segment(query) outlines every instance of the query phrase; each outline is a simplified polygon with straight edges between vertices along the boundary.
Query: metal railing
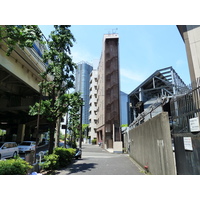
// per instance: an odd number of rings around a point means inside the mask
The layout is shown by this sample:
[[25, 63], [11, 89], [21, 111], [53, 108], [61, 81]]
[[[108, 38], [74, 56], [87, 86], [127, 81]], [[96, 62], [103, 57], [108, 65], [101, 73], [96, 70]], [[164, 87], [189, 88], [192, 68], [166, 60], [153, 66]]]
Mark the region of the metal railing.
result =
[[173, 97], [170, 102], [171, 119], [170, 121], [172, 128], [172, 133], [185, 133], [190, 132], [189, 121], [189, 119], [196, 117], [198, 117], [200, 113], [200, 78], [198, 78], [196, 82], [193, 82], [190, 86], [189, 84], [190, 91], [187, 93], [182, 95], [178, 95]]
[[138, 115], [138, 116], [129, 126], [130, 129], [134, 128], [139, 125], [141, 124], [150, 118], [154, 117], [152, 116], [152, 112], [156, 110], [157, 108], [161, 106], [161, 107], [167, 103], [169, 102], [169, 97], [164, 95], [163, 96], [157, 99], [157, 101], [151, 105], [146, 109], [144, 109], [146, 110]]

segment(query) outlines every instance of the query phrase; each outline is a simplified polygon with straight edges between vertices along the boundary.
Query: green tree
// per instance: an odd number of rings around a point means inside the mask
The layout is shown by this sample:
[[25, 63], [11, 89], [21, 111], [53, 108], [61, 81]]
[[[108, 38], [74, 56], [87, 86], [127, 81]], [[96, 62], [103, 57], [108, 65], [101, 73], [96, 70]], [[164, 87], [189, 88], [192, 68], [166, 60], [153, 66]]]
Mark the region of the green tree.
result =
[[122, 124], [121, 127], [128, 127], [128, 124]]
[[5, 26], [0, 26], [0, 42], [4, 42], [5, 43], [7, 47], [6, 54], [9, 56], [14, 49], [16, 45], [19, 45], [22, 49], [25, 47], [32, 47], [35, 40], [43, 41], [42, 40], [42, 34], [40, 30], [37, 25], [17, 25], [19, 26], [11, 25], [3, 25]]
[[[70, 49], [75, 41], [75, 39], [69, 28], [69, 25], [55, 25], [54, 28], [46, 42], [48, 50], [44, 53], [43, 58], [44, 63], [47, 63], [47, 68], [45, 72], [41, 74], [43, 81], [39, 84], [41, 91], [42, 95], [48, 96], [48, 100], [42, 100], [39, 104], [38, 102], [30, 108], [29, 115], [37, 115], [38, 113], [44, 116], [49, 121], [50, 127], [50, 142], [49, 153], [53, 153], [53, 147], [54, 135], [56, 124], [57, 119], [61, 116], [68, 111], [68, 107], [73, 108], [71, 107], [76, 106], [77, 102], [74, 102], [74, 105], [70, 104], [71, 102], [71, 97], [75, 95], [75, 100], [77, 95], [73, 94], [66, 94], [66, 91], [73, 87], [74, 85], [73, 83], [75, 79], [73, 74], [76, 67], [75, 63], [72, 62], [72, 58], [70, 56], [71, 52]], [[7, 55], [9, 56], [17, 44], [20, 48], [28, 47], [32, 47], [35, 40], [40, 40], [38, 41], [45, 43], [42, 39], [42, 34], [40, 30], [37, 25], [19, 25], [17, 26], [8, 25], [4, 26], [0, 26], [0, 42], [4, 42], [7, 46]]]
[[76, 67], [76, 64], [72, 62], [70, 47], [72, 47], [75, 39], [70, 30], [68, 25], [54, 25], [55, 30], [52, 31], [47, 41], [47, 45], [48, 51], [44, 52], [43, 59], [44, 63], [48, 63], [48, 66], [45, 72], [44, 71], [41, 75], [44, 81], [39, 84], [41, 91], [43, 95], [48, 95], [48, 100], [42, 100], [40, 104], [38, 103], [31, 107], [30, 111], [30, 115], [34, 115], [38, 114], [39, 109], [40, 110], [40, 114], [46, 117], [49, 122], [50, 130], [50, 137], [49, 154], [53, 153], [54, 143], [54, 136], [56, 125], [56, 120], [68, 112], [68, 108], [71, 104], [71, 99], [74, 94], [69, 94], [65, 92], [74, 87], [74, 71]]
[[2, 136], [6, 134], [6, 131], [5, 130], [1, 130], [0, 128], [0, 136]]
[[82, 133], [85, 135], [83, 135], [87, 140], [88, 138], [88, 132], [89, 124], [82, 124]]
[[72, 97], [71, 100], [69, 110], [69, 122], [68, 129], [72, 131], [73, 142], [77, 141], [75, 140], [80, 136], [79, 132], [80, 134], [80, 107], [83, 106], [83, 102], [81, 98], [81, 94], [79, 93], [74, 93], [73, 99]]
[[84, 124], [83, 123], [82, 128], [83, 133], [85, 130], [86, 129], [88, 128], [89, 124]]

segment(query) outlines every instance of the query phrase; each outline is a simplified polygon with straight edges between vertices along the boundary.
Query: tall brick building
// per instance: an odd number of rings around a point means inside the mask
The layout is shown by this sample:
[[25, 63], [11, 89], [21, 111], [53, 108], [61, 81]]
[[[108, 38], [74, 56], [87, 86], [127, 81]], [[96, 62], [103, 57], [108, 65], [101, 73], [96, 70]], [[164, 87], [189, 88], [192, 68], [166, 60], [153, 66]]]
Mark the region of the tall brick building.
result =
[[113, 142], [117, 141], [121, 141], [120, 124], [120, 96], [119, 73], [119, 39], [118, 34], [109, 34], [104, 36], [103, 41], [103, 45], [101, 57], [98, 68], [98, 75], [97, 98], [97, 140], [102, 142], [104, 148], [113, 148]]

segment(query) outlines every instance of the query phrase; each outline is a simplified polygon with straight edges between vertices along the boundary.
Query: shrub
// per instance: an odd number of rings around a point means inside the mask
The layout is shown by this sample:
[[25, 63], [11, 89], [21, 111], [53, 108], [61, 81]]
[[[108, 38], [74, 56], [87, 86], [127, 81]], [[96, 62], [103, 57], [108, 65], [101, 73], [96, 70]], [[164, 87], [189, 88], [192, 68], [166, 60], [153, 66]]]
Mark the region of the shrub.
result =
[[68, 149], [67, 149], [70, 155], [69, 161], [71, 162], [71, 161], [74, 157], [76, 153], [76, 149], [70, 148]]
[[58, 161], [59, 161], [59, 165], [60, 167], [64, 167], [68, 165], [71, 161], [75, 154], [75, 149], [69, 148], [71, 149], [61, 148], [63, 147], [58, 147], [54, 149], [54, 154], [55, 154], [59, 156]]
[[33, 167], [27, 162], [20, 158], [16, 158], [18, 159], [14, 159], [4, 160], [0, 161], [0, 175], [25, 175], [29, 172], [27, 171]]
[[55, 154], [52, 154], [44, 156], [44, 163], [40, 164], [44, 169], [49, 170], [55, 170], [59, 168], [59, 156]]
[[62, 147], [58, 147], [54, 149], [53, 154], [48, 155], [44, 156], [44, 163], [39, 164], [44, 168], [42, 169], [49, 170], [55, 170], [60, 168], [58, 167], [65, 167], [70, 163], [73, 158], [75, 154], [76, 150], [72, 148], [67, 149]]
[[68, 148], [70, 149], [66, 149], [70, 152], [72, 158], [75, 156], [76, 152], [76, 150], [72, 148]]
[[93, 139], [92, 142], [93, 145], [97, 144], [97, 139]]

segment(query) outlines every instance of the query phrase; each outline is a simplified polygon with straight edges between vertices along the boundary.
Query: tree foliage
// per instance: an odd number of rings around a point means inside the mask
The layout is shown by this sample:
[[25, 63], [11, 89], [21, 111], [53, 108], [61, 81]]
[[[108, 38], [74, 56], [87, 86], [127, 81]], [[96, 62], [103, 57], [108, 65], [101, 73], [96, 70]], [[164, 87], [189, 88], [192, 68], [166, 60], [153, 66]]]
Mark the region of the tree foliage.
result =
[[[56, 124], [57, 119], [70, 110], [71, 114], [73, 117], [72, 123], [77, 127], [78, 119], [81, 117], [77, 114], [81, 104], [80, 98], [80, 94], [76, 93], [70, 94], [65, 92], [74, 87], [74, 79], [75, 81], [74, 72], [77, 65], [72, 61], [70, 48], [73, 47], [73, 42], [75, 42], [75, 39], [69, 28], [69, 25], [55, 25], [53, 30], [48, 38], [45, 43], [47, 48], [43, 55], [43, 60], [47, 65], [46, 71], [40, 74], [43, 80], [39, 85], [41, 90], [42, 96], [46, 96], [49, 97], [45, 100], [42, 100], [31, 107], [29, 114], [34, 115], [40, 114], [48, 120], [50, 125], [50, 144], [49, 153], [53, 153], [53, 147], [54, 135]], [[7, 55], [9, 56], [17, 44], [20, 48], [28, 47], [32, 47], [35, 40], [38, 40], [44, 44], [44, 42], [42, 39], [42, 34], [40, 30], [37, 25], [19, 25], [17, 26], [8, 25], [4, 26], [0, 26], [0, 41], [4, 41], [7, 46]]]
[[6, 131], [5, 130], [1, 130], [0, 128], [0, 136], [2, 136], [6, 134]]
[[70, 103], [71, 106], [69, 108], [69, 125], [68, 129], [71, 130], [73, 135], [74, 139], [75, 140], [79, 134], [80, 128], [80, 107], [83, 106], [83, 102], [81, 98], [81, 94], [79, 93], [74, 93], [73, 99], [72, 97]]
[[39, 40], [42, 41], [42, 34], [40, 30], [37, 25], [20, 25], [16, 26], [12, 25], [7, 25], [3, 26], [0, 26], [0, 41], [5, 41], [6, 46], [7, 44], [7, 49], [6, 54], [9, 56], [14, 49], [16, 45], [19, 45], [22, 49], [25, 47], [32, 47], [35, 40]]
[[89, 124], [84, 124], [83, 123], [82, 128], [83, 133], [85, 130], [86, 129], [88, 128]]
[[71, 26], [65, 25], [54, 25], [55, 30], [52, 31], [47, 41], [47, 48], [48, 50], [44, 52], [43, 59], [44, 63], [49, 63], [45, 72], [41, 73], [43, 80], [39, 85], [41, 89], [42, 94], [48, 96], [48, 99], [42, 100], [40, 104], [36, 103], [30, 110], [30, 115], [36, 115], [40, 109], [40, 114], [44, 116], [50, 123], [50, 143], [49, 152], [52, 153], [53, 151], [53, 145], [54, 135], [56, 124], [57, 119], [67, 112], [68, 112], [69, 107], [72, 107], [78, 103], [77, 95], [73, 93], [73, 94], [66, 93], [69, 89], [73, 88], [75, 79], [74, 74], [75, 69], [77, 65], [72, 61], [70, 48], [73, 46], [75, 39], [69, 28]]
[[121, 127], [128, 127], [128, 124], [122, 124]]

